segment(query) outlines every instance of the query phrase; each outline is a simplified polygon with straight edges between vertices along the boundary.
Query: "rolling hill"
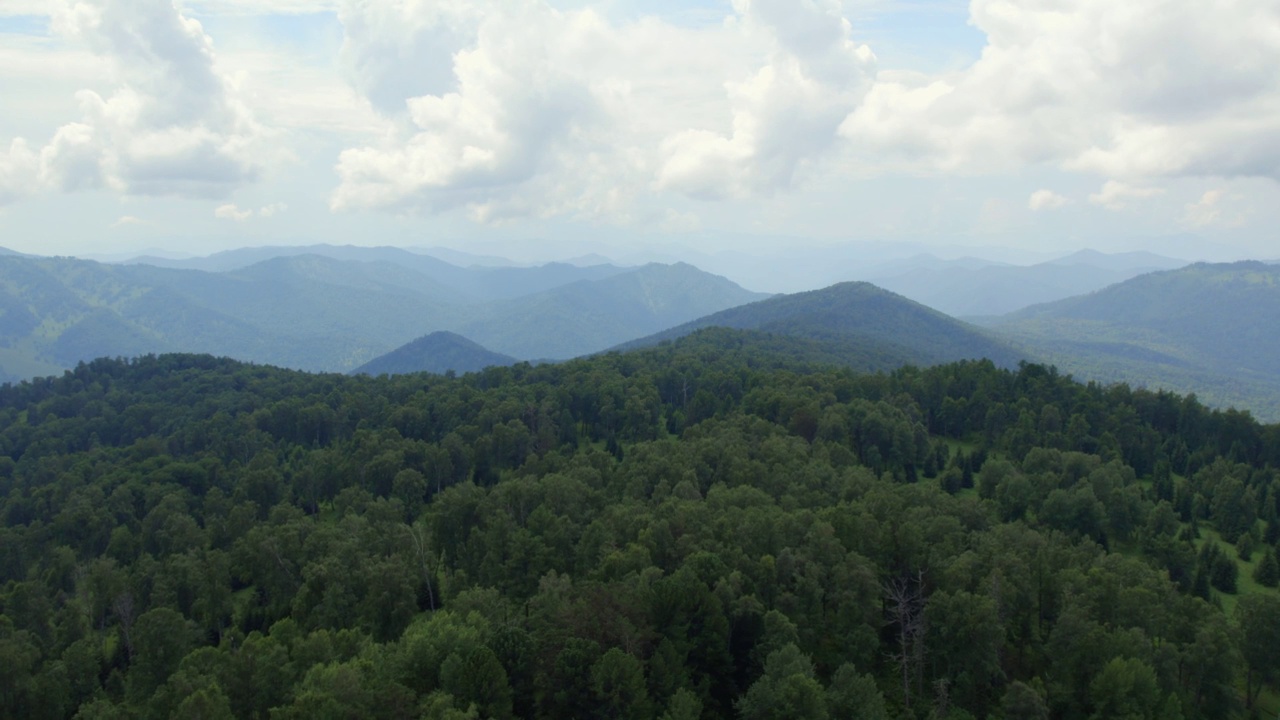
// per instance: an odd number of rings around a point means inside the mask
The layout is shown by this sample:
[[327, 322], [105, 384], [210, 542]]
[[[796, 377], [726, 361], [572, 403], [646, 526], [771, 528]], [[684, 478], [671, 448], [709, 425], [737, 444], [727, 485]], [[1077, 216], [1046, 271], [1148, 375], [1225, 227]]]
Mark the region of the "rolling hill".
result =
[[1280, 420], [1280, 336], [1273, 330], [1280, 313], [1280, 267], [1257, 261], [1226, 264], [1196, 264], [1180, 269], [1141, 276], [1096, 292], [1022, 310], [994, 321], [990, 327], [1008, 339], [1081, 377], [1195, 393], [1211, 404], [1249, 409], [1266, 419]]
[[863, 358], [860, 363], [879, 369], [907, 364], [927, 365], [967, 358], [987, 358], [1003, 366], [1012, 366], [1023, 358], [1017, 351], [981, 330], [903, 297], [865, 282], [842, 283], [820, 290], [779, 296], [712, 314], [659, 333], [622, 345], [618, 349], [645, 347], [687, 335], [702, 328], [717, 327], [759, 331], [826, 343], [844, 353], [856, 352]]
[[352, 374], [376, 375], [427, 372], [441, 374], [451, 371], [462, 373], [477, 371], [492, 366], [505, 366], [518, 362], [513, 357], [493, 352], [455, 333], [438, 331], [412, 341], [355, 369]]

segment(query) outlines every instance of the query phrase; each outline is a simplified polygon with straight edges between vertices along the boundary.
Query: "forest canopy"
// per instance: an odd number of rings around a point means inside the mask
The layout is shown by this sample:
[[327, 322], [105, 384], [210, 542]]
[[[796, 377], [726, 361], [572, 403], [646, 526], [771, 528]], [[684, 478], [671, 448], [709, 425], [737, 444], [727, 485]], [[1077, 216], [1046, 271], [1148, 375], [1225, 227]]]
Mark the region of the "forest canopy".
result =
[[1233, 718], [1275, 702], [1280, 656], [1277, 542], [1280, 538], [1280, 427], [1259, 425], [1247, 413], [1210, 411], [1192, 397], [1078, 382], [1040, 364], [1004, 370], [985, 360], [867, 375], [811, 363], [756, 333], [711, 329], [652, 349], [539, 366], [525, 363], [466, 375], [345, 376], [288, 371], [205, 356], [167, 355], [83, 363], [63, 375], [0, 388], [0, 716], [16, 718], [1064, 718]]

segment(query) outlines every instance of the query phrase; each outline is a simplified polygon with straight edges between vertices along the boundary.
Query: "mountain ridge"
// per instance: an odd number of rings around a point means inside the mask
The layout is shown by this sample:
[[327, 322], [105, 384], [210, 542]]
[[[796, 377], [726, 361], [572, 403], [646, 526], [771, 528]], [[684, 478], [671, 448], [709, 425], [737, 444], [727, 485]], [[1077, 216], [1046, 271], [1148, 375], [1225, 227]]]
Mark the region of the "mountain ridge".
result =
[[816, 340], [856, 341], [879, 347], [902, 364], [928, 364], [961, 359], [986, 357], [1003, 366], [1012, 366], [1022, 359], [1016, 352], [991, 338], [982, 330], [870, 283], [853, 281], [833, 285], [824, 289], [779, 296], [712, 314], [670, 329], [620, 345], [614, 349], [623, 350], [644, 347], [680, 337], [705, 327], [724, 327], [793, 336]]

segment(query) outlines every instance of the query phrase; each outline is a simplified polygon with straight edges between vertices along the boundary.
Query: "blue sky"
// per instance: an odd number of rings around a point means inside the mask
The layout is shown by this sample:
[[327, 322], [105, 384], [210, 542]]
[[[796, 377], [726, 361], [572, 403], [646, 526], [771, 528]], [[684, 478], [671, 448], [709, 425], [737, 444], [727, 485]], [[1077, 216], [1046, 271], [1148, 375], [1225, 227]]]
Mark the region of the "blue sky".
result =
[[11, 0], [0, 12], [0, 246], [46, 254], [118, 253], [150, 248], [201, 254], [242, 245], [310, 243], [443, 245], [548, 259], [595, 251], [629, 258], [687, 248], [690, 254], [869, 241], [932, 247], [1010, 247], [1026, 254], [1145, 249], [1189, 258], [1280, 257], [1272, 231], [1280, 217], [1279, 9], [1273, 0], [1209, 4], [1098, 0], [867, 0], [606, 1], [316, 0]]

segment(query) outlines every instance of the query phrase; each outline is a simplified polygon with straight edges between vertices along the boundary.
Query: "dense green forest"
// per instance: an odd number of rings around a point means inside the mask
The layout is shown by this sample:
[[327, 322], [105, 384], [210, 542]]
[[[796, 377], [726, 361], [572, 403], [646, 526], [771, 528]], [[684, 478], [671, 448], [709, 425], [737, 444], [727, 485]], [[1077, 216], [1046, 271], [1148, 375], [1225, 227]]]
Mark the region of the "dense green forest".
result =
[[1278, 576], [1280, 429], [1176, 395], [1079, 383], [1043, 365], [1003, 369], [983, 360], [865, 375], [778, 352], [776, 338], [715, 328], [651, 349], [541, 366], [521, 364], [458, 377], [310, 375], [192, 354], [82, 363], [64, 375], [0, 388], [0, 716], [8, 718], [930, 718], [979, 719], [1242, 718], [1273, 707], [1280, 657]]

